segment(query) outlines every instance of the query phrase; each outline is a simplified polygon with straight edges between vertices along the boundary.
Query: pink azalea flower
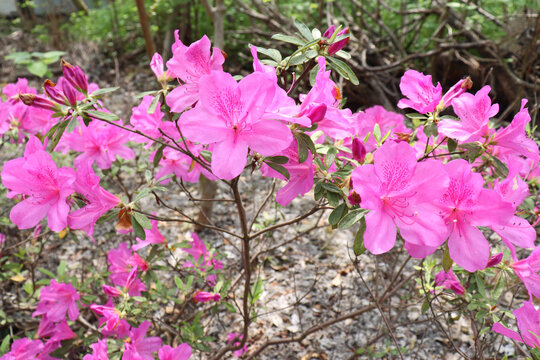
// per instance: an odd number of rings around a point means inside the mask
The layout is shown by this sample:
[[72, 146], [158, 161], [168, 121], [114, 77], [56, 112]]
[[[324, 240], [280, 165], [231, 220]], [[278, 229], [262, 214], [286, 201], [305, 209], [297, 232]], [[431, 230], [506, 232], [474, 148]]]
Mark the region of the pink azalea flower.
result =
[[163, 243], [165, 240], [164, 236], [161, 233], [158, 228], [158, 220], [151, 220], [152, 227], [150, 230], [146, 229], [144, 230], [146, 235], [146, 239], [144, 241], [136, 237], [137, 243], [131, 247], [135, 252], [151, 244], [156, 244]]
[[[215, 180], [216, 177], [187, 155], [170, 148], [165, 148], [163, 151], [163, 155], [159, 163], [160, 167], [155, 176], [155, 179], [159, 179], [169, 174], [175, 174], [178, 178], [185, 182], [196, 183], [199, 179], [201, 174], [211, 180]], [[188, 145], [189, 149], [194, 155], [199, 156], [203, 147], [197, 144], [193, 144], [188, 141]], [[168, 183], [171, 179], [169, 178], [161, 182], [164, 184]]]
[[76, 159], [78, 161], [89, 159], [93, 164], [94, 160], [101, 169], [106, 169], [110, 168], [113, 161], [115, 161], [117, 156], [128, 160], [134, 158], [134, 151], [125, 145], [130, 141], [130, 136], [123, 130], [117, 127], [101, 121], [94, 120], [87, 126], [81, 124], [76, 137], [72, 139], [71, 144], [72, 150], [82, 152]]
[[471, 166], [465, 160], [459, 159], [446, 164], [445, 168], [450, 178], [450, 183], [446, 190], [440, 193], [444, 194], [439, 199], [440, 213], [445, 220], [449, 236], [448, 243], [450, 257], [460, 266], [471, 272], [485, 268], [490, 257], [490, 247], [482, 232], [475, 226], [483, 226], [504, 225], [509, 222], [513, 214], [513, 209], [510, 203], [503, 200], [499, 194], [494, 191], [483, 188], [483, 179], [481, 174], [473, 173]]
[[102, 340], [98, 340], [98, 342], [91, 345], [92, 350], [92, 354], [88, 354], [83, 357], [83, 360], [109, 360], [108, 354], [107, 351], [107, 343], [106, 339], [100, 339]]
[[158, 353], [159, 360], [186, 360], [190, 358], [192, 354], [192, 348], [187, 343], [183, 343], [175, 348], [167, 345], [161, 348]]
[[[514, 215], [506, 225], [496, 224], [490, 226], [501, 238], [504, 243], [511, 251], [513, 258], [517, 260], [515, 246], [526, 248], [533, 248], [536, 237], [536, 231], [525, 219]], [[502, 181], [495, 179], [494, 189], [504, 200], [512, 204], [514, 210], [520, 205], [529, 193], [529, 186], [519, 177], [517, 164], [513, 163], [509, 163], [509, 173], [506, 179]]]
[[363, 165], [356, 168], [351, 175], [355, 192], [359, 194], [361, 199], [360, 207], [371, 210], [365, 217], [366, 223], [366, 231], [364, 235], [364, 246], [374, 254], [382, 254], [393, 248], [396, 238], [397, 226], [405, 242], [405, 247], [413, 257], [422, 258], [432, 253], [445, 239], [444, 223], [431, 204], [433, 198], [442, 192], [448, 180], [444, 173], [442, 164], [436, 160], [417, 163], [414, 150], [406, 142], [386, 142], [374, 154], [374, 164]]
[[517, 324], [519, 329], [519, 333], [515, 331], [508, 329], [498, 322], [493, 325], [492, 330], [496, 332], [512, 339], [520, 343], [524, 343], [533, 348], [540, 348], [540, 310], [537, 310], [531, 301], [524, 301], [522, 308], [512, 311], [516, 318]]
[[210, 41], [205, 34], [201, 39], [193, 43], [187, 48], [178, 38], [173, 49], [173, 56], [167, 63], [167, 68], [180, 79], [183, 83], [168, 94], [166, 98], [166, 102], [173, 112], [182, 112], [187, 108], [199, 100], [199, 81], [202, 76], [208, 75], [214, 70], [221, 71], [224, 60], [224, 56], [219, 49], [213, 48], [212, 56], [210, 52], [211, 45]]
[[150, 321], [145, 321], [137, 328], [131, 329], [129, 336], [129, 341], [125, 343], [125, 350], [122, 357], [122, 360], [154, 360], [152, 353], [157, 352], [161, 346], [161, 339], [158, 337], [152, 337], [146, 338], [145, 335], [151, 325]]
[[28, 86], [28, 80], [25, 78], [18, 78], [16, 83], [10, 83], [6, 85], [2, 88], [2, 92], [8, 99], [8, 101], [14, 103], [19, 101], [18, 96], [22, 93], [37, 94], [36, 89]]
[[41, 340], [31, 340], [27, 338], [23, 338], [14, 341], [11, 347], [11, 351], [4, 355], [0, 357], [0, 360], [25, 360], [38, 359], [38, 356], [42, 350], [43, 350], [44, 346]]
[[77, 303], [80, 297], [75, 288], [71, 284], [57, 283], [55, 279], [52, 279], [49, 286], [47, 286], [41, 289], [39, 304], [32, 315], [33, 317], [41, 315], [45, 315], [49, 321], [55, 322], [59, 322], [65, 319], [66, 311], [71, 321], [75, 321], [79, 314]]
[[[265, 75], [257, 72], [246, 76], [238, 84], [229, 73], [213, 71], [210, 75], [201, 76], [199, 84], [200, 101], [195, 108], [182, 114], [179, 120], [182, 132], [189, 140], [205, 144], [214, 144], [211, 168], [213, 173], [219, 178], [230, 180], [239, 175], [245, 167], [247, 160], [248, 147], [264, 156], [271, 156], [286, 148], [293, 138], [290, 129], [279, 121], [263, 119], [263, 115], [274, 95], [274, 86]], [[200, 119], [206, 119], [203, 128]]]
[[[404, 116], [400, 114], [389, 111], [378, 105], [368, 108], [363, 112], [357, 113], [355, 123], [356, 135], [361, 141], [369, 134], [371, 134], [366, 143], [365, 144], [367, 152], [371, 152], [377, 148], [377, 142], [373, 134], [375, 125], [379, 125], [381, 136], [385, 136], [390, 131], [391, 133], [387, 140], [398, 140], [397, 133], [412, 134], [412, 131], [405, 126], [404, 120]], [[351, 140], [347, 139], [344, 143], [345, 146], [349, 146]]]
[[120, 323], [121, 318], [121, 314], [115, 307], [92, 304], [89, 308], [97, 314], [103, 316], [100, 320], [100, 324], [105, 323], [103, 330], [108, 331], [106, 332], [111, 332], [115, 331], [118, 327]]
[[258, 59], [257, 48], [251, 45], [250, 50], [253, 57], [253, 66], [254, 72], [262, 73], [268, 77], [268, 81], [273, 83], [274, 87], [274, 96], [270, 104], [265, 110], [263, 118], [267, 119], [282, 120], [287, 122], [296, 123], [305, 127], [311, 126], [310, 120], [299, 108], [296, 104], [295, 100], [289, 97], [286, 91], [279, 86], [275, 68], [271, 66], [262, 64]]
[[285, 178], [282, 174], [274, 170], [265, 164], [262, 166], [261, 171], [263, 175], [287, 181], [286, 185], [279, 189], [276, 195], [276, 201], [283, 206], [288, 206], [293, 199], [300, 195], [302, 196], [309, 192], [313, 186], [314, 173], [313, 156], [310, 151], [308, 154], [308, 158], [303, 163], [299, 163], [298, 158], [298, 148], [297, 141], [293, 140], [290, 146], [280, 153], [279, 155], [285, 156], [289, 159], [287, 163], [282, 165], [284, 167], [289, 171], [289, 179]]
[[66, 320], [64, 318], [60, 323], [56, 323], [48, 319], [47, 316], [43, 316], [42, 321], [41, 321], [37, 332], [37, 336], [44, 338], [49, 338], [49, 341], [54, 342], [60, 342], [75, 337], [75, 334], [69, 327]]
[[441, 270], [435, 277], [435, 282], [436, 286], [442, 286], [446, 289], [450, 289], [457, 295], [463, 295], [465, 291], [464, 287], [461, 284], [451, 269], [447, 272]]
[[[139, 266], [143, 270], [147, 269], [148, 265], [135, 253], [135, 254], [129, 249], [126, 243], [120, 243], [117, 249], [110, 250], [107, 256], [110, 265], [108, 269], [111, 273], [110, 278], [114, 286], [126, 287], [129, 275], [134, 266]], [[146, 289], [145, 285], [138, 279], [136, 279], [131, 286], [128, 293], [132, 296], [140, 296], [141, 291], [145, 291]]]
[[[227, 335], [227, 342], [228, 344], [234, 341], [233, 345], [236, 346], [240, 346], [241, 342], [240, 342], [243, 338], [243, 335], [239, 333], [233, 332]], [[234, 351], [233, 354], [236, 357], [240, 357], [245, 353], [247, 352], [247, 344], [243, 344], [245, 345], [243, 347], [239, 349]], [[240, 341], [235, 341], [235, 339], [239, 339]]]
[[511, 265], [513, 269], [517, 276], [521, 279], [528, 291], [531, 296], [540, 297], [540, 277], [539, 273], [540, 269], [540, 246], [535, 248], [531, 254], [526, 258], [515, 262]]
[[219, 302], [221, 298], [220, 294], [201, 291], [199, 290], [194, 294], [193, 299], [195, 303], [200, 302], [207, 302], [212, 301]]
[[521, 155], [531, 159], [536, 162], [540, 161], [539, 148], [535, 141], [527, 136], [525, 129], [526, 125], [531, 121], [531, 118], [527, 108], [524, 107], [527, 103], [527, 99], [523, 99], [521, 105], [521, 109], [514, 117], [511, 123], [506, 127], [498, 130], [495, 134], [491, 142], [494, 146], [494, 152], [501, 155]]
[[95, 224], [100, 217], [120, 203], [121, 201], [118, 197], [105, 190], [99, 185], [100, 179], [95, 173], [89, 160], [76, 163], [77, 169], [77, 176], [74, 185], [75, 191], [83, 196], [87, 202], [87, 205], [70, 213], [68, 217], [68, 223], [70, 228], [75, 229], [81, 229], [89, 235], [93, 240], [93, 233]]
[[441, 99], [442, 92], [442, 88], [439, 82], [435, 88], [432, 82], [432, 75], [424, 75], [424, 74], [414, 70], [407, 70], [404, 74], [400, 82], [400, 87], [401, 91], [408, 99], [402, 99], [398, 102], [397, 106], [402, 109], [407, 108], [411, 108], [423, 114], [434, 112]]
[[[223, 269], [223, 263], [215, 258], [215, 255], [211, 256], [209, 253], [207, 248], [203, 241], [200, 239], [196, 233], [191, 233], [193, 241], [187, 243], [191, 244], [191, 248], [182, 248], [183, 251], [186, 252], [192, 256], [195, 264], [188, 260], [183, 266], [185, 268], [190, 268], [198, 266], [199, 269], [204, 272], [213, 269], [220, 270], [218, 269]], [[207, 276], [207, 281], [211, 286], [215, 285], [217, 278], [216, 274], [211, 274]], [[203, 259], [199, 260], [202, 255]]]
[[67, 202], [68, 196], [72, 194], [74, 190], [72, 185], [75, 179], [74, 169], [66, 168], [58, 169], [50, 154], [43, 150], [43, 145], [36, 137], [30, 136], [25, 151], [24, 157], [7, 161], [4, 165], [1, 175], [4, 186], [10, 190], [8, 197], [12, 197], [18, 194], [25, 195], [25, 199], [13, 207], [10, 214], [10, 219], [21, 229], [27, 229], [35, 226], [47, 215], [49, 228], [54, 231], [62, 231], [67, 225], [67, 218], [70, 208]]
[[491, 105], [491, 101], [489, 94], [491, 88], [486, 85], [475, 94], [465, 93], [452, 101], [452, 105], [455, 112], [461, 121], [457, 121], [449, 119], [444, 119], [439, 122], [438, 127], [438, 132], [443, 135], [457, 140], [461, 142], [472, 142], [480, 140], [483, 137], [489, 136], [490, 130], [488, 126], [490, 118], [496, 115], [500, 109], [498, 104]]
[[[154, 138], [159, 138], [163, 136], [162, 132], [175, 139], [180, 138], [180, 135], [173, 121], [163, 121], [164, 114], [161, 110], [161, 103], [158, 101], [155, 111], [151, 114], [148, 114], [148, 109], [153, 101], [153, 97], [148, 95], [149, 96], [144, 96], [140, 104], [132, 109], [132, 115], [130, 119], [130, 123], [135, 129], [140, 131], [145, 134]], [[132, 137], [134, 142], [143, 143], [147, 143], [147, 147], [149, 147], [154, 143], [148, 139], [135, 133]]]
[[323, 119], [317, 122], [318, 125], [317, 130], [321, 130], [326, 135], [335, 140], [339, 139], [343, 139], [351, 135], [352, 121], [353, 115], [349, 109], [339, 109], [342, 99], [340, 90], [337, 86], [330, 78], [331, 71], [326, 69], [326, 62], [324, 57], [319, 57], [318, 62], [319, 68], [314, 85], [308, 93], [299, 97], [301, 102], [300, 112], [298, 116], [308, 116], [308, 114], [314, 115], [313, 110], [321, 104], [326, 104], [326, 111]]

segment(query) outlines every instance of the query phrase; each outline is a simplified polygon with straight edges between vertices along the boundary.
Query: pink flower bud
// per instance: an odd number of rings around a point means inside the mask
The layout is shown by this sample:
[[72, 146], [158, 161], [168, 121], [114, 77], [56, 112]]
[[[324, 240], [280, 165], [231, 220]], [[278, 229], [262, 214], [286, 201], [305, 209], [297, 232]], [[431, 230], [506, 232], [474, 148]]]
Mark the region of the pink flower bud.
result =
[[76, 89], [81, 92], [85, 94], [88, 92], [88, 84], [87, 77], [79, 66], [74, 66], [62, 59], [62, 69], [64, 76], [69, 83]]
[[56, 103], [43, 96], [39, 95], [31, 94], [19, 94], [19, 98], [25, 105], [48, 110], [55, 111], [60, 111], [61, 107]]
[[332, 25], [324, 32], [323, 37], [330, 39], [334, 32], [335, 32], [335, 28], [334, 25]]
[[160, 54], [156, 52], [153, 56], [151, 61], [150, 66], [153, 72], [158, 79], [160, 79], [164, 72], [164, 65], [163, 60]]
[[352, 152], [353, 158], [357, 161], [362, 164], [364, 162], [367, 151], [363, 143], [360, 139], [356, 138], [354, 138], [352, 142]]
[[118, 290], [117, 288], [107, 285], [104, 284], [103, 287], [103, 291], [108, 295], [113, 297], [117, 297], [122, 295], [123, 294], [122, 291]]
[[[329, 46], [328, 51], [328, 55], [332, 55], [336, 53], [340, 50], [344, 48], [350, 40], [350, 36], [336, 42]], [[339, 36], [344, 35], [349, 33], [349, 29], [345, 27], [345, 29], [341, 31], [336, 35]]]
[[67, 81], [63, 81], [62, 86], [63, 91], [67, 99], [68, 103], [72, 106], [76, 106], [77, 104], [77, 92], [73, 86], [68, 82]]
[[43, 86], [45, 92], [49, 98], [50, 98], [57, 103], [62, 104], [69, 104], [69, 102], [66, 96], [63, 91], [56, 86], [56, 83], [52, 82], [52, 81], [47, 79], [44, 83]]
[[316, 106], [315, 106], [310, 109], [306, 115], [311, 121], [312, 125], [319, 122], [324, 119], [324, 117], [326, 114], [327, 109], [327, 105], [325, 104], [320, 104]]
[[486, 267], [493, 267], [500, 263], [503, 257], [503, 253], [502, 252], [493, 256], [489, 259], [487, 264]]
[[443, 270], [435, 276], [435, 282], [436, 286], [443, 286], [444, 288], [452, 290], [456, 295], [460, 295], [464, 294], [465, 290], [451, 269], [447, 273]]
[[39, 224], [34, 228], [33, 232], [33, 236], [36, 240], [38, 238], [41, 233], [42, 229], [42, 228], [41, 224]]
[[220, 295], [217, 293], [215, 294], [207, 292], [199, 291], [194, 294], [193, 299], [196, 303], [199, 302], [207, 302], [212, 301], [212, 300], [216, 302], [220, 301]]
[[442, 110], [451, 105], [451, 102], [457, 97], [461, 95], [472, 87], [473, 83], [469, 76], [466, 78], [459, 81], [448, 90], [444, 95], [441, 101]]

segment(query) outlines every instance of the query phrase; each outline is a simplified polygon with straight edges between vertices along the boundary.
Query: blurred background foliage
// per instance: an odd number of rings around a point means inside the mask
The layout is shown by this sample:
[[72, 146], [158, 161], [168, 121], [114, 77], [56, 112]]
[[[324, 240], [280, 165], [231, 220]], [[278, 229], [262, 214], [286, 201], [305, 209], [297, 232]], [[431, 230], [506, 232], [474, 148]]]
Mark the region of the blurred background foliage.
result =
[[[188, 44], [207, 34], [213, 39], [215, 35], [213, 10], [223, 5], [224, 41], [223, 49], [228, 55], [226, 69], [233, 72], [250, 71], [251, 65], [248, 43], [270, 48], [277, 47], [294, 50], [294, 45], [280, 43], [270, 37], [274, 33], [294, 34], [293, 20], [297, 19], [323, 32], [330, 24], [350, 27], [351, 37], [347, 50], [353, 55], [349, 63], [360, 80], [360, 86], [346, 85], [344, 91], [352, 109], [379, 104], [391, 109], [400, 97], [399, 78], [407, 68], [415, 68], [432, 75], [447, 88], [464, 76], [470, 75], [475, 83], [475, 90], [488, 83], [495, 90], [495, 100], [517, 111], [521, 97], [529, 98], [533, 119], [537, 117], [540, 89], [540, 2], [536, 0], [421, 0], [413, 2], [404, 0], [347, 0], [337, 1], [321, 0], [309, 2], [301, 0], [141, 0], [148, 16], [150, 33], [155, 48], [166, 59], [171, 56], [170, 47], [174, 40], [173, 30], [178, 29], [182, 41]], [[78, 43], [80, 55], [93, 56], [101, 65], [123, 69], [146, 66], [148, 60], [136, 0], [85, 0], [86, 10], [76, 4], [84, 0], [9, 0], [17, 3], [17, 14], [3, 17], [0, 23], [1, 35], [11, 35], [18, 29], [31, 38], [31, 45], [39, 51], [61, 50], [71, 53], [74, 45]], [[29, 51], [17, 48], [10, 51]]]

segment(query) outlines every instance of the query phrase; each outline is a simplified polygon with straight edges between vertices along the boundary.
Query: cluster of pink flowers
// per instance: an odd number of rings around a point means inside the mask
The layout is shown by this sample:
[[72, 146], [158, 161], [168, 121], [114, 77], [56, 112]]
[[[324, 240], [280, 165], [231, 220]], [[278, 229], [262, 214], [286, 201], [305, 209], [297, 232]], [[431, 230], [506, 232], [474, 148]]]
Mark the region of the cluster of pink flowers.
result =
[[[284, 206], [309, 192], [317, 182], [349, 191], [348, 205], [368, 210], [365, 220], [364, 247], [374, 254], [386, 253], [395, 246], [399, 233], [409, 254], [416, 258], [424, 258], [446, 244], [450, 258], [465, 270], [472, 272], [492, 266], [502, 259], [499, 254], [492, 257], [490, 244], [479, 227], [488, 227], [498, 234], [514, 256], [513, 268], [532, 296], [540, 296], [540, 253], [536, 250], [526, 259], [518, 261], [515, 247], [533, 248], [536, 232], [527, 219], [519, 216], [519, 208], [528, 195], [527, 181], [538, 177], [539, 149], [525, 129], [531, 120], [525, 101], [509, 125], [496, 130], [489, 122], [499, 111], [499, 104], [492, 104], [488, 85], [471, 94], [472, 81], [464, 78], [444, 93], [441, 84], [433, 85], [432, 78], [414, 70], [407, 71], [401, 79], [400, 88], [405, 97], [396, 104], [401, 109], [410, 108], [425, 115], [426, 123], [415, 131], [407, 127], [404, 116], [378, 106], [354, 113], [342, 106], [342, 97], [323, 56], [317, 59], [318, 69], [313, 87], [305, 94], [300, 94], [298, 103], [279, 86], [275, 69], [258, 61], [256, 48], [252, 46], [253, 72], [238, 80], [223, 70], [224, 55], [206, 36], [187, 47], [176, 35], [171, 58], [165, 63], [159, 54], [155, 54], [150, 65], [162, 87], [157, 96], [164, 95], [165, 104], [147, 95], [132, 110], [131, 122], [126, 125], [112, 116], [92, 94], [98, 87], [90, 84], [80, 68], [63, 62], [64, 76], [55, 83], [47, 81], [44, 86], [45, 95], [39, 95], [23, 79], [2, 89], [6, 100], [0, 103], [0, 135], [10, 130], [22, 130], [29, 139], [23, 156], [5, 163], [0, 177], [10, 197], [20, 201], [11, 209], [10, 218], [20, 229], [36, 228], [45, 217], [51, 230], [79, 229], [92, 236], [96, 222], [103, 214], [120, 204], [120, 199], [102, 188], [92, 165], [108, 170], [118, 158], [129, 160], [136, 156], [129, 143], [143, 143], [147, 149], [155, 146], [155, 140], [172, 147], [156, 150], [151, 157], [157, 166], [156, 181], [173, 173], [180, 181], [195, 182], [203, 175], [212, 180], [231, 180], [241, 175], [246, 166], [259, 167], [263, 176], [277, 178], [287, 183], [277, 191], [276, 201]], [[93, 304], [89, 307], [99, 318], [102, 335], [126, 339], [123, 359], [152, 359], [157, 351], [160, 359], [182, 359], [191, 356], [191, 348], [186, 343], [176, 348], [162, 347], [159, 337], [145, 337], [151, 323], [145, 321], [136, 328], [129, 324], [115, 305], [115, 298], [141, 295], [147, 288], [138, 276], [149, 267], [136, 251], [147, 246], [166, 242], [155, 219], [152, 225], [131, 249], [125, 242], [108, 253], [110, 284], [103, 287], [110, 300], [104, 305]], [[17, 340], [12, 346], [11, 357], [47, 354], [72, 334], [65, 319], [66, 311], [71, 322], [77, 317], [79, 296], [71, 285], [53, 282], [41, 291], [41, 301], [33, 316], [43, 316], [38, 336], [49, 340]], [[194, 233], [189, 248], [183, 250], [191, 256], [183, 267], [202, 274], [209, 286], [217, 284], [216, 271], [224, 266]], [[55, 125], [54, 114], [74, 122], [58, 144], [57, 151], [78, 153], [73, 167], [58, 167], [36, 134], [43, 135]], [[538, 345], [527, 333], [540, 330], [530, 319], [539, 315], [530, 302], [515, 313], [526, 344]], [[436, 275], [435, 283], [462, 295], [465, 291], [451, 268]], [[450, 150], [450, 140], [461, 145], [467, 144], [482, 150], [470, 163]], [[303, 141], [311, 136], [320, 148], [336, 150], [333, 157], [312, 151], [302, 153]], [[85, 360], [107, 359], [107, 341], [99, 340]], [[80, 116], [83, 103], [92, 103], [106, 121]], [[200, 291], [192, 297], [196, 302], [220, 301], [220, 294]], [[282, 166], [288, 175], [264, 162], [271, 157], [287, 158]], [[346, 44], [348, 37], [328, 46], [325, 54], [333, 55]], [[439, 118], [439, 113], [452, 109], [458, 118]], [[335, 182], [340, 166], [351, 171]], [[239, 345], [240, 336], [232, 332], [227, 340]], [[495, 168], [501, 162], [509, 174], [504, 177]], [[323, 34], [328, 40], [336, 31], [332, 27]], [[510, 331], [497, 324], [495, 330], [508, 335]], [[438, 135], [432, 136], [427, 132], [428, 126], [436, 128]], [[169, 92], [168, 82], [177, 80], [177, 86]], [[86, 205], [75, 209], [75, 200], [81, 200]], [[245, 351], [245, 347], [234, 352], [238, 357]], [[211, 161], [202, 155], [211, 151]]]

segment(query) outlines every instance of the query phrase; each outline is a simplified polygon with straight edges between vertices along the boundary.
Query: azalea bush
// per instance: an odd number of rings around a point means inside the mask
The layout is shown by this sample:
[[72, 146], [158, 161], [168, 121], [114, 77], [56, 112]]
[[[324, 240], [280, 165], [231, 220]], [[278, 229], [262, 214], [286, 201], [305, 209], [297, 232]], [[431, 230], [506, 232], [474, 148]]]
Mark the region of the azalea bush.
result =
[[[142, 94], [129, 120], [123, 121], [107, 108], [107, 97], [116, 88], [98, 88], [79, 67], [62, 60], [63, 77], [45, 82], [41, 94], [23, 79], [2, 88], [0, 126], [5, 154], [17, 154], [3, 164], [1, 175], [6, 215], [0, 224], [7, 235], [0, 238], [0, 282], [19, 284], [16, 301], [37, 320], [34, 327], [17, 327], [15, 317], [2, 314], [2, 359], [53, 359], [74, 356], [85, 359], [185, 359], [199, 355], [214, 359], [231, 357], [255, 358], [272, 345], [301, 341], [310, 334], [373, 309], [378, 309], [395, 343], [393, 355], [404, 357], [380, 305], [406, 283], [395, 281], [411, 257], [414, 261], [416, 290], [423, 300], [422, 311], [438, 323], [441, 317], [470, 317], [477, 345], [472, 355], [453, 347], [465, 358], [480, 357], [486, 342], [498, 333], [526, 346], [520, 348], [534, 358], [539, 357], [540, 312], [531, 301], [540, 295], [539, 250], [535, 249], [540, 159], [526, 99], [510, 124], [495, 126], [492, 120], [501, 110], [491, 102], [489, 85], [474, 91], [472, 81], [466, 77], [445, 91], [428, 75], [409, 69], [400, 80], [403, 97], [395, 106], [408, 114], [377, 106], [355, 112], [347, 108], [336, 79], [359, 82], [346, 63], [350, 56], [343, 49], [349, 40], [348, 29], [330, 27], [323, 33], [297, 22], [297, 34], [276, 34], [275, 39], [298, 46], [293, 54], [252, 46], [253, 72], [234, 76], [222, 70], [226, 56], [205, 37], [187, 46], [177, 36], [167, 63], [156, 53], [150, 65], [158, 84]], [[369, 292], [372, 306], [315, 325], [299, 336], [258, 342], [250, 331], [263, 305], [264, 282], [257, 276], [255, 247], [273, 232], [292, 227], [323, 212], [334, 231], [355, 230], [351, 245], [357, 270], [360, 256], [384, 254], [401, 247], [410, 255], [383, 294], [374, 293], [358, 271]], [[102, 248], [104, 256], [91, 265], [61, 262], [56, 270], [40, 265], [46, 243], [55, 232], [59, 238]], [[264, 217], [264, 207], [284, 208], [299, 197], [314, 197], [314, 206], [294, 218]], [[261, 175], [274, 184], [261, 204], [252, 204], [244, 181]], [[235, 216], [232, 226], [217, 225], [201, 206], [203, 202], [221, 202]], [[519, 299], [515, 284], [523, 284], [530, 299], [511, 309], [499, 305], [499, 296], [509, 288]], [[227, 259], [204, 238], [212, 233], [237, 246], [239, 258]], [[222, 338], [211, 337], [206, 331], [223, 312], [235, 318]], [[215, 199], [198, 198], [191, 184], [212, 181], [220, 188]], [[169, 231], [167, 224], [192, 225], [201, 230], [185, 236]], [[294, 238], [272, 245], [276, 250]], [[184, 202], [172, 201], [176, 194], [183, 196]]]

